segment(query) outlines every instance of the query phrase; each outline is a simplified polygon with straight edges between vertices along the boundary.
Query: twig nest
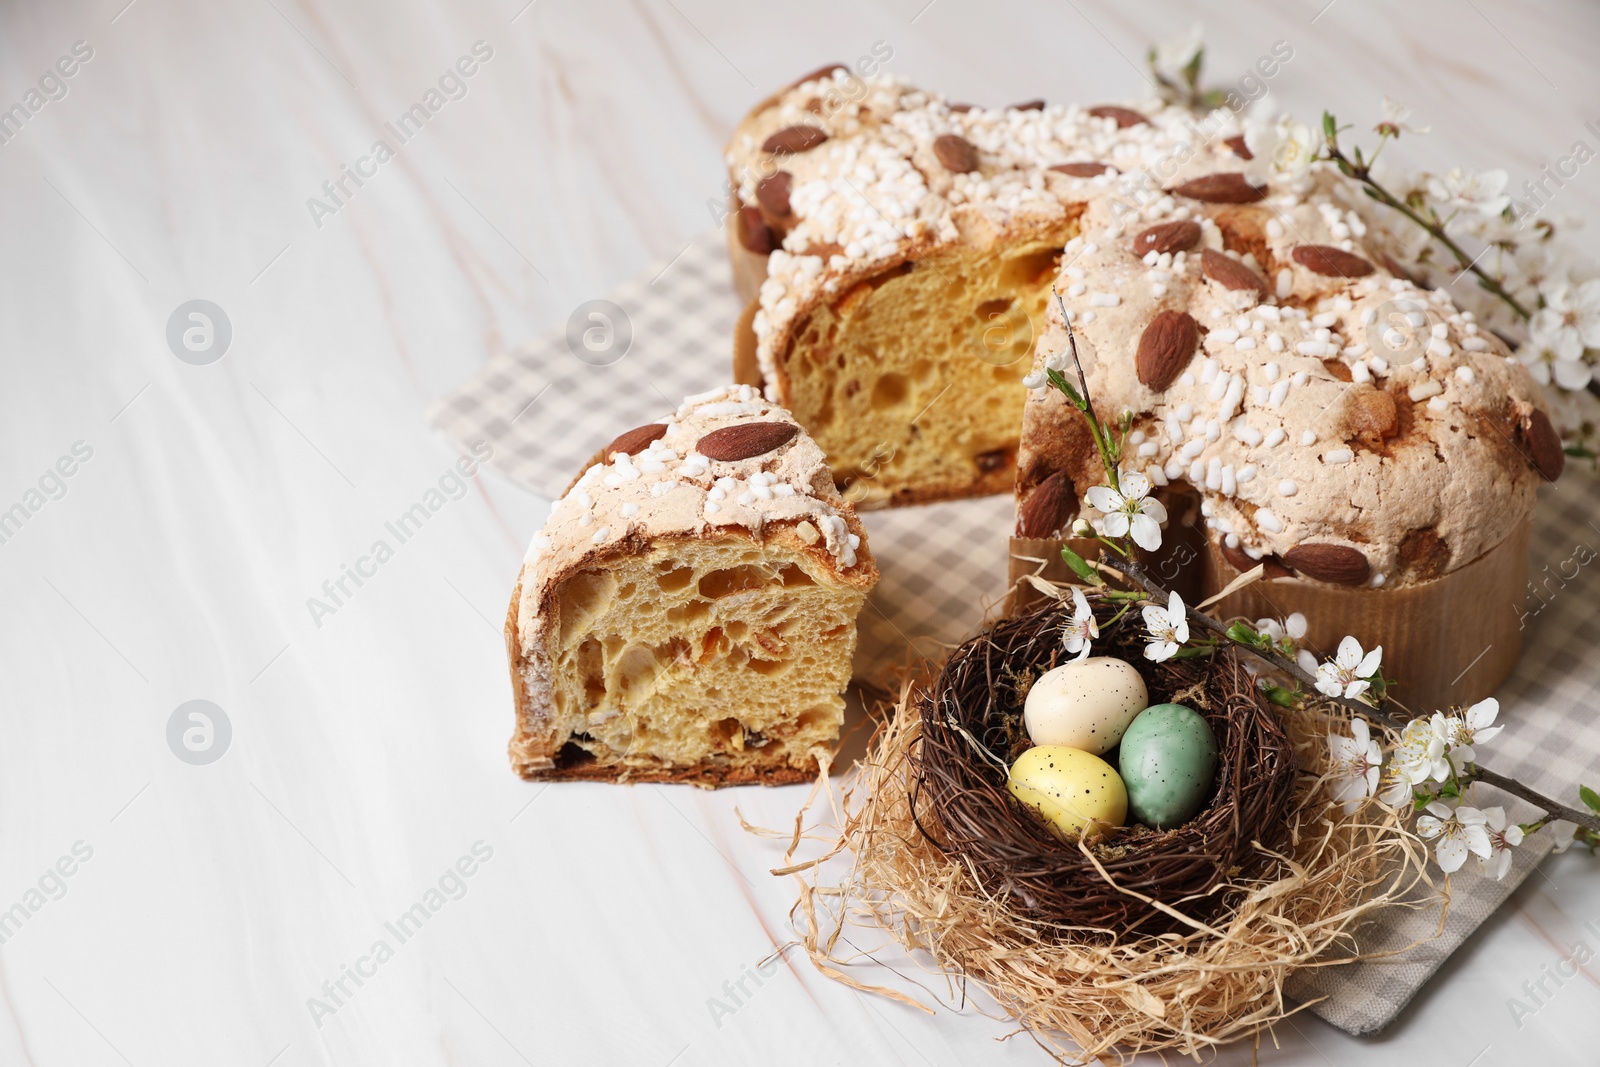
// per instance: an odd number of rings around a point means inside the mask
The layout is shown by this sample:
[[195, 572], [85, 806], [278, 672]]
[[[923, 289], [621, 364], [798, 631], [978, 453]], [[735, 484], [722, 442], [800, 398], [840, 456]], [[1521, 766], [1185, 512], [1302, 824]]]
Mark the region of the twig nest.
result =
[[[1080, 833], [1066, 843], [1008, 793], [1008, 766], [1029, 747], [1017, 714], [1031, 683], [1062, 658], [1062, 627], [1070, 613], [1054, 607], [999, 625], [953, 652], [937, 676], [907, 679], [894, 712], [883, 717], [866, 755], [835, 790], [825, 778], [818, 785], [842, 820], [835, 841], [794, 833], [781, 870], [803, 881], [796, 914], [805, 950], [824, 973], [855, 988], [925, 1007], [918, 999], [874, 984], [845, 925], [879, 930], [954, 980], [981, 984], [1026, 1033], [1059, 1058], [1080, 1064], [1166, 1050], [1201, 1061], [1223, 1043], [1261, 1032], [1292, 1012], [1284, 986], [1300, 967], [1328, 968], [1359, 957], [1354, 932], [1380, 910], [1431, 899], [1425, 844], [1406, 828], [1405, 815], [1370, 798], [1349, 808], [1330, 799], [1325, 780], [1339, 775], [1327, 737], [1351, 733], [1350, 709], [1317, 697], [1281, 715], [1258, 699], [1236, 650], [1154, 666], [1140, 659], [1135, 624], [1104, 627], [1094, 649], [1136, 663], [1153, 696], [1192, 708], [1216, 735], [1217, 780], [1198, 816], [1172, 831], [1127, 826], [1111, 841]], [[845, 852], [852, 857], [847, 874], [825, 864]], [[821, 855], [801, 863], [797, 853], [816, 847]]]
[[[1136, 746], [1146, 757], [1129, 792], [1137, 819], [1161, 828], [1133, 825], [1114, 835], [1103, 831], [1106, 815], [1078, 820], [1079, 833], [1071, 834], [1072, 818], [1019, 802], [1008, 785], [1008, 769], [1030, 744], [1020, 725], [1025, 704], [1030, 735], [1037, 719], [1032, 691], [1068, 658], [1060, 638], [1071, 611], [1052, 602], [1029, 614], [1003, 621], [953, 651], [932, 686], [918, 695], [922, 739], [915, 758], [922, 789], [914, 805], [918, 820], [951, 856], [964, 861], [987, 891], [1024, 915], [1058, 927], [1095, 928], [1114, 938], [1184, 929], [1176, 913], [1205, 922], [1231, 905], [1231, 885], [1269, 875], [1279, 865], [1295, 790], [1296, 758], [1281, 715], [1257, 690], [1236, 649], [1226, 645], [1211, 656], [1151, 663], [1141, 657], [1144, 634], [1126, 621], [1102, 634], [1095, 650], [1121, 656], [1153, 699], [1182, 700], [1194, 722], [1181, 715], [1158, 714]], [[1143, 696], [1133, 714], [1107, 707], [1094, 726], [1116, 733], [1106, 753], [1144, 708]], [[1202, 766], [1207, 745], [1196, 724], [1212, 736], [1215, 771]], [[1085, 664], [1074, 664], [1062, 672], [1069, 678]]]

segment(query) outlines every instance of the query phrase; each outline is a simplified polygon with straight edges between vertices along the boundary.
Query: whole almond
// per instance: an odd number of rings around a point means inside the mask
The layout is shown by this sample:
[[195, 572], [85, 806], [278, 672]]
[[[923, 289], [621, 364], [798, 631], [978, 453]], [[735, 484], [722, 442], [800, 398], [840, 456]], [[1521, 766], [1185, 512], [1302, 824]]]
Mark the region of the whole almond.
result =
[[1349, 546], [1321, 543], [1308, 543], [1296, 546], [1283, 555], [1284, 563], [1306, 577], [1335, 584], [1356, 585], [1364, 583], [1370, 575], [1370, 563], [1360, 550]]
[[1133, 240], [1132, 247], [1134, 254], [1140, 258], [1153, 251], [1159, 254], [1185, 251], [1194, 247], [1200, 241], [1202, 232], [1199, 223], [1189, 220], [1181, 220], [1154, 225], [1140, 232]]
[[1244, 136], [1240, 134], [1226, 138], [1224, 142], [1236, 157], [1245, 160], [1250, 160], [1254, 158], [1253, 154], [1248, 147]]
[[1027, 101], [1012, 105], [1013, 110], [1026, 111], [1032, 111], [1043, 110], [1047, 102], [1043, 99], [1034, 99]]
[[668, 429], [667, 425], [658, 423], [639, 426], [623, 433], [606, 446], [602, 453], [603, 461], [609, 463], [615, 453], [623, 453], [632, 456], [644, 451], [651, 443], [663, 437]]
[[1268, 193], [1267, 187], [1254, 185], [1242, 173], [1224, 172], [1198, 177], [1182, 183], [1168, 190], [1173, 193], [1205, 202], [1238, 204], [1256, 202], [1265, 198]]
[[1524, 432], [1532, 465], [1545, 481], [1555, 482], [1564, 470], [1565, 454], [1559, 435], [1544, 411], [1536, 409], [1531, 413], [1529, 425]]
[[1258, 565], [1264, 566], [1264, 578], [1271, 579], [1286, 577], [1292, 575], [1275, 554], [1268, 554], [1259, 559], [1253, 559], [1239, 546], [1230, 547], [1224, 539], [1219, 544], [1220, 551], [1227, 562], [1239, 573], [1246, 573]]
[[1179, 376], [1191, 360], [1199, 340], [1199, 327], [1195, 319], [1184, 311], [1166, 310], [1156, 315], [1142, 333], [1136, 352], [1136, 375], [1141, 382], [1157, 392], [1165, 391]]
[[791, 212], [790, 196], [792, 187], [792, 176], [788, 171], [780, 170], [763, 178], [757, 185], [756, 196], [761, 206], [769, 213], [780, 218], [788, 216]]
[[1370, 262], [1361, 257], [1334, 247], [1318, 245], [1299, 245], [1292, 251], [1292, 259], [1316, 274], [1332, 277], [1355, 278], [1371, 274], [1375, 268]]
[[1073, 177], [1088, 178], [1097, 176], [1109, 170], [1108, 165], [1103, 163], [1087, 161], [1056, 164], [1047, 169], [1063, 173]]
[[1390, 393], [1373, 388], [1353, 392], [1347, 423], [1347, 434], [1374, 445], [1396, 434], [1399, 424], [1397, 404]]
[[787, 154], [801, 153], [816, 147], [828, 140], [828, 133], [815, 125], [792, 125], [776, 131], [765, 140], [762, 146], [762, 150], [769, 153], [781, 152]]
[[1113, 119], [1119, 128], [1125, 128], [1141, 124], [1148, 124], [1148, 118], [1138, 111], [1124, 107], [1112, 105], [1102, 105], [1087, 109], [1088, 114], [1095, 117]]
[[1018, 509], [1017, 536], [1027, 538], [1047, 538], [1056, 536], [1067, 523], [1075, 501], [1074, 487], [1064, 471], [1057, 471], [1048, 476], [1030, 491]]
[[700, 438], [694, 447], [695, 451], [711, 460], [729, 462], [745, 460], [771, 452], [792, 440], [799, 431], [799, 427], [793, 423], [756, 421], [739, 423], [713, 430]]
[[1239, 261], [1223, 253], [1206, 248], [1202, 253], [1202, 270], [1206, 277], [1217, 282], [1229, 290], [1254, 290], [1262, 300], [1267, 296], [1268, 289], [1265, 281], [1261, 276]]
[[972, 111], [976, 105], [968, 103], [951, 103], [947, 105], [948, 110], [953, 113], [966, 113]]
[[843, 63], [832, 63], [823, 66], [799, 78], [790, 84], [787, 91], [798, 87], [808, 82], [831, 76], [837, 70], [849, 70]]
[[772, 252], [780, 243], [764, 220], [759, 209], [751, 204], [740, 208], [739, 218], [740, 242], [744, 248], [751, 252], [764, 255]]
[[944, 134], [935, 139], [933, 146], [934, 152], [940, 163], [947, 169], [955, 173], [968, 173], [978, 169], [979, 161], [977, 149], [964, 138], [956, 134]]

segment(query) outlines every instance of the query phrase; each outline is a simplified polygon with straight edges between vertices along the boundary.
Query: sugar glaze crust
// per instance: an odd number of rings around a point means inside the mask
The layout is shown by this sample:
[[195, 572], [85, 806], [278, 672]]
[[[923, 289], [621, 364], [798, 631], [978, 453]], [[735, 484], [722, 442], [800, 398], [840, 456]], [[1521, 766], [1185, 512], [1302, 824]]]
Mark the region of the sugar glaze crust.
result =
[[[1118, 215], [1109, 201], [1090, 203], [1058, 283], [1076, 333], [1084, 370], [1102, 417], [1136, 414], [1122, 466], [1145, 473], [1156, 486], [1182, 481], [1200, 492], [1204, 525], [1235, 559], [1305, 560], [1300, 577], [1373, 586], [1429, 580], [1472, 562], [1496, 546], [1532, 514], [1539, 477], [1532, 446], [1545, 401], [1538, 386], [1497, 337], [1483, 330], [1441, 290], [1426, 291], [1381, 265], [1393, 261], [1351, 198], [1350, 184], [1333, 173], [1317, 172], [1257, 205], [1219, 206], [1168, 194], [1135, 214]], [[1053, 390], [1039, 389], [1029, 398], [1019, 458], [1021, 500], [1055, 471], [1067, 471], [1079, 495], [1103, 475], [1077, 416]], [[1188, 313], [1199, 326], [1199, 341], [1165, 389], [1141, 380], [1134, 354], [1158, 314]], [[1144, 228], [1182, 218], [1200, 222], [1200, 242], [1189, 252], [1135, 254], [1133, 241]], [[1229, 286], [1205, 262], [1215, 256], [1261, 276], [1267, 287]], [[1035, 364], [1068, 347], [1060, 310], [1052, 306]], [[1338, 249], [1346, 258], [1301, 254], [1309, 247]], [[1345, 265], [1344, 273], [1326, 274], [1330, 261]], [[1336, 561], [1320, 572], [1314, 561]]]

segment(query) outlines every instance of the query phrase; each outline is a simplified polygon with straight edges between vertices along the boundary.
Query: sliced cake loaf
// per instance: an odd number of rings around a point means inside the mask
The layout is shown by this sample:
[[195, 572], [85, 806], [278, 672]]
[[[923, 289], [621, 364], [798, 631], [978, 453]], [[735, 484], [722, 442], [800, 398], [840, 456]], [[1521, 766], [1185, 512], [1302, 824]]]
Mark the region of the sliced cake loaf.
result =
[[815, 774], [818, 752], [831, 751], [838, 738], [856, 638], [856, 617], [878, 576], [855, 513], [837, 491], [820, 449], [788, 414], [747, 385], [689, 398], [673, 416], [620, 435], [554, 506], [545, 528], [533, 539], [505, 625], [518, 715], [510, 750], [513, 766], [523, 777], [692, 782], [703, 785], [793, 782]]

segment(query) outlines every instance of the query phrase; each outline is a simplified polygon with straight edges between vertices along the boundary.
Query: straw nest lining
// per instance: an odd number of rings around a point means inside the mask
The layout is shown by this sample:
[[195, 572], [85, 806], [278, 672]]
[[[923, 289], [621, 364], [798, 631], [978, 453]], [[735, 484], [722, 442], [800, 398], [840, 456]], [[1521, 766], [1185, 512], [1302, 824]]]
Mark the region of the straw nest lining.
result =
[[[980, 870], [990, 861], [955, 849], [932, 814], [925, 775], [928, 745], [919, 709], [934, 678], [910, 677], [874, 735], [867, 755], [834, 790], [824, 770], [793, 828], [782, 874], [794, 874], [802, 885], [794, 919], [809, 956], [822, 972], [846, 984], [931, 1011], [920, 999], [852, 976], [853, 964], [877, 962], [853, 941], [848, 927], [877, 929], [899, 944], [925, 969], [948, 980], [945, 1002], [1015, 1018], [1033, 1039], [1060, 1058], [1083, 1062], [1169, 1049], [1190, 1056], [1265, 1029], [1297, 1009], [1285, 1003], [1283, 985], [1296, 969], [1339, 965], [1358, 958], [1354, 931], [1382, 908], [1435, 906], [1440, 896], [1426, 869], [1426, 849], [1394, 810], [1370, 800], [1351, 813], [1328, 801], [1323, 784], [1330, 771], [1326, 736], [1349, 731], [1348, 713], [1331, 702], [1313, 700], [1284, 715], [1283, 722], [1299, 773], [1293, 779], [1278, 848], [1253, 844], [1238, 873], [1208, 897], [1179, 908], [1124, 884], [1122, 892], [1173, 920], [1171, 932], [1108, 930], [1043, 921], [1025, 908], [1020, 894]], [[803, 833], [804, 817], [824, 793], [832, 812], [833, 830]], [[996, 999], [996, 1010], [967, 997], [966, 982], [976, 982]], [[1080, 871], [1105, 862], [1083, 847]], [[1036, 636], [1034, 650], [1046, 664], [1049, 641]], [[801, 857], [806, 842], [824, 842], [820, 855]], [[1230, 651], [1209, 669], [1229, 672]], [[1214, 905], [1208, 920], [1194, 903]], [[1158, 683], [1151, 696], [1172, 695]]]
[[1008, 898], [1017, 912], [1048, 923], [1128, 933], [1160, 933], [1180, 928], [1183, 921], [1140, 897], [1178, 908], [1192, 918], [1210, 918], [1227, 904], [1226, 887], [1237, 878], [1263, 875], [1282, 862], [1276, 855], [1285, 839], [1295, 780], [1294, 752], [1279, 713], [1265, 701], [1232, 647], [1208, 657], [1152, 663], [1142, 657], [1142, 637], [1126, 619], [1102, 638], [1095, 652], [1123, 657], [1144, 675], [1152, 704], [1171, 701], [1190, 705], [1206, 719], [1217, 739], [1219, 759], [1212, 797], [1192, 821], [1164, 832], [1133, 825], [1109, 840], [1082, 848], [1061, 841], [1008, 794], [1007, 768], [1029, 743], [1019, 724], [1027, 689], [1042, 673], [1068, 660], [1060, 638], [1067, 616], [1059, 607], [1050, 606], [1004, 621], [953, 651], [933, 685], [918, 693], [921, 742], [911, 760], [921, 786], [911, 798], [917, 820], [954, 857], [970, 860], [987, 893]]

